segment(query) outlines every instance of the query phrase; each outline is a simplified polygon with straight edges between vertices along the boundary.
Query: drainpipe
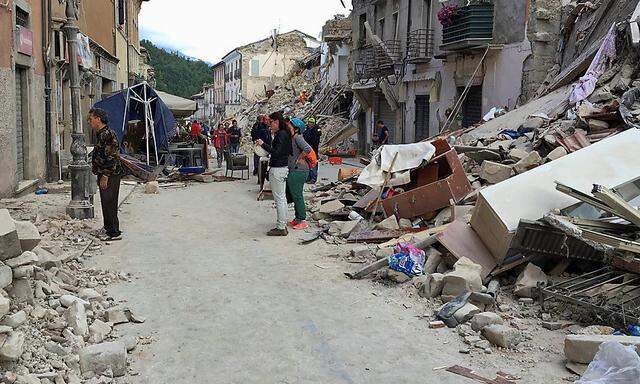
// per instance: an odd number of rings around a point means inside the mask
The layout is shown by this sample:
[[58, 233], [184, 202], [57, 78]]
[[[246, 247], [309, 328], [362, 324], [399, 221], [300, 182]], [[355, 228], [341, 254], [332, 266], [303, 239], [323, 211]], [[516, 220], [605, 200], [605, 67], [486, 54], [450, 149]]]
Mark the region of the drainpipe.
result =
[[129, 20], [130, 15], [129, 12], [129, 3], [127, 0], [125, 7], [125, 22], [126, 24], [125, 28], [126, 32], [126, 48], [127, 70], [127, 87], [128, 87], [132, 86], [131, 81], [130, 65], [129, 44], [130, 44], [129, 39]]
[[[52, 168], [53, 166], [52, 149], [52, 142], [51, 138], [52, 132], [52, 121], [51, 116], [52, 112], [51, 103], [51, 95], [52, 91], [51, 82], [51, 63], [50, 58], [48, 55], [50, 39], [50, 31], [49, 30], [51, 17], [51, 0], [41, 0], [41, 7], [43, 14], [41, 19], [42, 23], [42, 48], [43, 60], [45, 68], [45, 107], [46, 157], [46, 178], [48, 181], [52, 181], [54, 172]], [[46, 10], [46, 20], [44, 16], [45, 8]]]

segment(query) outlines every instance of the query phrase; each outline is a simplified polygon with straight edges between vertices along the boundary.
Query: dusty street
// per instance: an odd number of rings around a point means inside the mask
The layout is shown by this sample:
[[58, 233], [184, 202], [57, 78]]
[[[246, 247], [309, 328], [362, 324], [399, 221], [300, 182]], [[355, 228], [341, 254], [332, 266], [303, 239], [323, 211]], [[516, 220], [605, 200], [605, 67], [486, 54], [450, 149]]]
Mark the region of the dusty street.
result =
[[296, 237], [270, 239], [263, 235], [273, 222], [272, 201], [255, 202], [256, 186], [249, 182], [194, 184], [185, 189], [163, 190], [160, 195], [146, 195], [136, 192], [122, 208], [121, 220], [124, 224], [125, 239], [105, 247], [103, 256], [92, 259], [102, 268], [109, 268], [133, 274], [133, 282], [110, 287], [109, 294], [127, 300], [126, 304], [148, 319], [145, 324], [118, 328], [122, 333], [137, 336], [152, 336], [153, 342], [137, 349], [132, 360], [133, 383], [414, 383], [425, 382], [464, 383], [469, 381], [437, 368], [459, 364], [473, 368], [492, 377], [500, 370], [522, 376], [522, 383], [553, 383], [568, 375], [561, 365], [561, 338], [556, 338], [541, 362], [536, 352], [497, 352], [487, 356], [480, 350], [469, 355], [458, 353], [463, 343], [455, 332], [447, 329], [431, 330], [422, 315], [432, 317], [432, 304], [402, 289], [365, 281], [349, 281], [341, 273], [357, 267], [327, 256], [344, 253], [344, 249], [318, 242], [310, 246], [297, 246]]

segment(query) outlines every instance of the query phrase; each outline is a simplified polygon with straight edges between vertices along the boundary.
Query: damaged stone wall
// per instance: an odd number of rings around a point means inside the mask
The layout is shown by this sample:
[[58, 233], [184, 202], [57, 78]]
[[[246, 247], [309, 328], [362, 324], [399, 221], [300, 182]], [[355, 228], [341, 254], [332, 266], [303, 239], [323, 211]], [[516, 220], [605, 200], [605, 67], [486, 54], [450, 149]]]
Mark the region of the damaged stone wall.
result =
[[[273, 47], [271, 38], [254, 43], [239, 49], [242, 55], [242, 95], [251, 101], [255, 101], [265, 96], [265, 88], [272, 89], [283, 81], [286, 76], [296, 64], [296, 60], [301, 59], [309, 54], [309, 50], [304, 35], [296, 31], [277, 36], [277, 50]], [[256, 75], [256, 66], [258, 70]]]
[[550, 70], [555, 64], [557, 46], [557, 42], [560, 37], [560, 25], [562, 17], [562, 4], [561, 0], [532, 0], [530, 14], [527, 29], [527, 38], [531, 44], [532, 54], [524, 63], [522, 86], [522, 93], [520, 99], [520, 104], [526, 103], [536, 97], [536, 92], [547, 76]]

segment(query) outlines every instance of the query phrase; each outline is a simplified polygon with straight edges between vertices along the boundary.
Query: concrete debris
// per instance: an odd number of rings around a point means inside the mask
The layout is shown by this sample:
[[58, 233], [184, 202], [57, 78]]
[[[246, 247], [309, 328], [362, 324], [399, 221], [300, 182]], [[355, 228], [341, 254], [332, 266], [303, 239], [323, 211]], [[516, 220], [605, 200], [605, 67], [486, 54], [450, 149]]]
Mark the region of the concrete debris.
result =
[[564, 344], [564, 351], [566, 359], [571, 362], [585, 364], [590, 364], [598, 351], [601, 344], [608, 341], [618, 342], [624, 345], [640, 348], [640, 337], [626, 336], [602, 335], [567, 335]]
[[392, 215], [384, 220], [377, 224], [374, 228], [380, 230], [396, 230], [400, 229], [400, 227], [397, 219], [395, 215]]
[[160, 189], [158, 181], [150, 181], [145, 184], [145, 188], [144, 190], [145, 194], [158, 194], [160, 193]]
[[22, 310], [10, 315], [8, 315], [4, 317], [0, 323], [2, 325], [10, 327], [15, 329], [27, 321], [27, 316], [26, 311]]
[[481, 277], [482, 267], [479, 265], [466, 258], [461, 258], [454, 266], [454, 270], [444, 276], [444, 285], [442, 293], [442, 297], [445, 302], [452, 300], [464, 292], [478, 292], [482, 291], [482, 279]]
[[547, 162], [556, 160], [568, 154], [566, 149], [562, 147], [557, 147], [547, 155], [545, 159]]
[[75, 301], [67, 310], [66, 318], [69, 325], [73, 330], [76, 335], [85, 338], [89, 335], [89, 327], [88, 327], [86, 311], [84, 306], [80, 301]]
[[475, 314], [471, 320], [471, 328], [476, 332], [481, 332], [484, 328], [488, 326], [497, 324], [498, 325], [503, 325], [504, 321], [501, 316], [495, 313], [491, 312], [482, 312], [482, 313]]
[[16, 361], [19, 359], [23, 352], [25, 340], [25, 334], [19, 331], [9, 333], [8, 337], [0, 349], [0, 360], [5, 361]]
[[360, 221], [334, 221], [330, 223], [329, 234], [332, 236], [347, 238], [357, 227]]
[[0, 289], [3, 289], [12, 284], [13, 279], [13, 272], [12, 268], [6, 265], [2, 264], [0, 264]]
[[482, 330], [482, 335], [495, 346], [511, 349], [515, 347], [523, 341], [523, 337], [521, 333], [518, 329], [510, 327], [506, 325], [495, 324], [484, 327]]
[[22, 251], [32, 251], [41, 241], [41, 237], [39, 232], [35, 225], [29, 221], [15, 221], [16, 228]]
[[513, 168], [517, 174], [520, 174], [530, 170], [542, 164], [543, 160], [539, 153], [535, 151], [531, 151], [527, 156], [516, 163]]
[[34, 252], [28, 251], [24, 251], [20, 256], [10, 259], [3, 261], [6, 265], [12, 268], [15, 268], [23, 266], [37, 263], [39, 257]]
[[123, 342], [107, 342], [99, 344], [92, 345], [82, 349], [79, 354], [80, 358], [80, 366], [82, 373], [92, 372], [96, 374], [102, 374], [110, 370], [114, 377], [123, 377], [126, 373], [126, 348]]
[[490, 161], [484, 161], [481, 168], [480, 175], [481, 178], [491, 184], [496, 184], [508, 179], [515, 174], [512, 166], [502, 164]]
[[0, 297], [0, 318], [4, 316], [10, 312], [10, 308], [11, 302], [8, 298], [2, 297]]
[[96, 319], [89, 327], [89, 341], [93, 343], [100, 343], [104, 341], [109, 335], [112, 331], [112, 327], [110, 323], [106, 323], [98, 319]]
[[530, 263], [518, 277], [515, 284], [514, 294], [523, 298], [530, 298], [534, 297], [534, 289], [545, 286], [548, 282], [548, 278], [544, 272], [537, 266]]
[[9, 296], [17, 303], [24, 303], [33, 304], [34, 300], [34, 292], [31, 281], [27, 279], [17, 279], [19, 280], [14, 280], [8, 291]]
[[320, 210], [319, 208], [319, 213], [330, 214], [334, 212], [338, 211], [345, 207], [343, 203], [342, 203], [338, 200], [332, 200], [321, 205]]
[[433, 273], [431, 274], [427, 274], [423, 276], [420, 283], [416, 287], [418, 291], [419, 296], [425, 298], [431, 299], [440, 296], [442, 292], [444, 285], [445, 275], [437, 273]]
[[68, 308], [72, 306], [75, 302], [79, 302], [80, 303], [84, 306], [86, 307], [90, 307], [90, 303], [88, 301], [82, 300], [82, 299], [72, 295], [62, 295], [59, 299], [60, 303], [63, 307]]
[[20, 243], [16, 226], [7, 209], [0, 209], [0, 260], [4, 261], [5, 260], [14, 258], [18, 256], [22, 253], [22, 249]]
[[130, 322], [124, 310], [119, 308], [109, 308], [106, 313], [108, 322], [113, 324], [114, 325], [122, 324]]
[[510, 151], [508, 155], [511, 160], [518, 162], [523, 159], [526, 158], [529, 154], [530, 153], [520, 148], [515, 148]]
[[458, 324], [463, 324], [472, 319], [473, 317], [481, 312], [480, 308], [470, 303], [467, 303], [455, 312], [454, 316]]

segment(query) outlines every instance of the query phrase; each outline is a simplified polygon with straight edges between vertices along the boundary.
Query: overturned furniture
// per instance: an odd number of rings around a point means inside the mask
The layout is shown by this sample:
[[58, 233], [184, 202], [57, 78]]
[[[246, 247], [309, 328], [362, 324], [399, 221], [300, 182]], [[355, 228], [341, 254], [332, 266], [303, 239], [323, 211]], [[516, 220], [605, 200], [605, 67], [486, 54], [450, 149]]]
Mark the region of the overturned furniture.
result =
[[394, 215], [399, 218], [411, 219], [416, 217], [433, 218], [439, 210], [459, 202], [473, 191], [458, 157], [457, 153], [445, 140], [439, 139], [430, 143], [437, 149], [433, 159], [425, 165], [411, 171], [411, 182], [402, 188], [406, 191], [387, 198], [382, 203], [384, 211], [387, 216]]

